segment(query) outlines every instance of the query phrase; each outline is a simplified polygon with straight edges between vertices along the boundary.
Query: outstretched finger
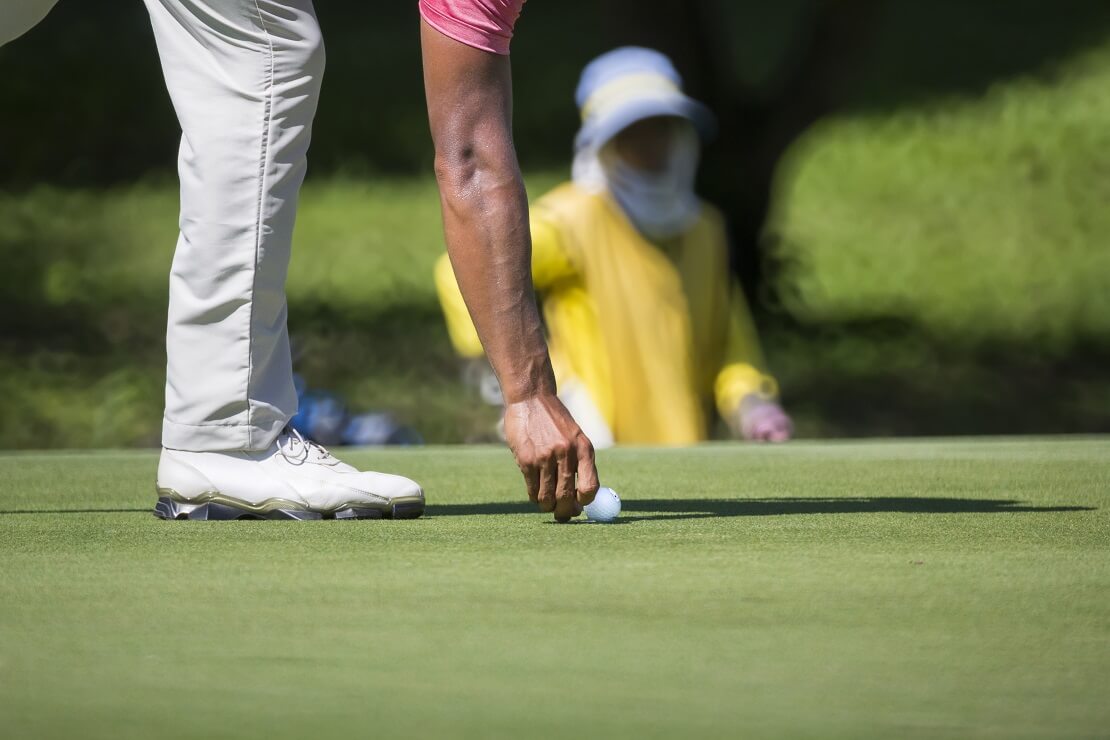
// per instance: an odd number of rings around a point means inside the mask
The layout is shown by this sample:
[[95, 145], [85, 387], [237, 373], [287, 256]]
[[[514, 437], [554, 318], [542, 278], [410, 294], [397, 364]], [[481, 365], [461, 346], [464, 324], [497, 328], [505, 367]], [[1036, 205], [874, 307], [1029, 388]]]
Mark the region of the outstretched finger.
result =
[[556, 507], [556, 495], [558, 471], [554, 460], [547, 460], [542, 463], [539, 469], [539, 481], [537, 502], [541, 511], [546, 512], [553, 512]]
[[576, 498], [575, 482], [576, 462], [574, 450], [570, 449], [567, 453], [560, 455], [557, 460], [558, 483], [555, 515], [556, 521], [565, 522], [579, 513]]
[[577, 477], [577, 501], [580, 506], [584, 506], [592, 502], [600, 485], [598, 473], [596, 467], [594, 449], [592, 444], [585, 434], [579, 434], [576, 441]]
[[529, 499], [534, 503], [538, 503], [538, 499], [540, 484], [540, 473], [537, 467], [530, 465], [520, 467], [523, 476], [525, 481]]

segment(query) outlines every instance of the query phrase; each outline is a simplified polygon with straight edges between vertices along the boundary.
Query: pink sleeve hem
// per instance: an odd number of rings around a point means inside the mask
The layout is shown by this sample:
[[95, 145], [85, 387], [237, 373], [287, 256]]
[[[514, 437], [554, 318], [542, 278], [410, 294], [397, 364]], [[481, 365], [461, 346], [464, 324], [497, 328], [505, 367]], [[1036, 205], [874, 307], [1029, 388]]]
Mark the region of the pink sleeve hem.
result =
[[419, 8], [422, 19], [436, 30], [444, 35], [468, 46], [484, 51], [504, 56], [509, 55], [510, 47], [510, 39], [484, 34], [465, 24], [446, 16], [430, 7], [424, 2], [420, 2]]

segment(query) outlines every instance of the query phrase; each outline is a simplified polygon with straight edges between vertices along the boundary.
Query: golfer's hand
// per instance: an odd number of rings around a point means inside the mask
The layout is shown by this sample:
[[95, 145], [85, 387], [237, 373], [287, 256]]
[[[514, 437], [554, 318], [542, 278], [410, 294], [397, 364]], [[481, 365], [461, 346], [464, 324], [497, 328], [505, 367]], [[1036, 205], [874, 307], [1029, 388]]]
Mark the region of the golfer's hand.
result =
[[745, 400], [741, 407], [739, 428], [743, 439], [751, 441], [782, 442], [790, 440], [793, 433], [793, 422], [780, 405], [771, 401], [759, 400], [752, 397]]
[[553, 512], [557, 521], [565, 521], [581, 513], [583, 507], [593, 501], [599, 485], [592, 444], [557, 397], [553, 395], [540, 395], [505, 406], [505, 433], [507, 442], [524, 476], [530, 498], [543, 512]]

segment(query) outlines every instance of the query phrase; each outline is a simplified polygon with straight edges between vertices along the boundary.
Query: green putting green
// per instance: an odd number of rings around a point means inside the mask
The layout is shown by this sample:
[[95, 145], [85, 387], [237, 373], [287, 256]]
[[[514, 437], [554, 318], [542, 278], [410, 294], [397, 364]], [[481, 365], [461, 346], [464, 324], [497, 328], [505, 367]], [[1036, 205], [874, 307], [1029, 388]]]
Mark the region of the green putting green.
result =
[[617, 525], [558, 525], [528, 507], [509, 453], [492, 447], [347, 452], [350, 462], [409, 475], [426, 485], [428, 516], [415, 521], [165, 522], [150, 516], [156, 455], [149, 452], [0, 454], [0, 734], [6, 737], [547, 737], [778, 736], [865, 737], [1067, 737], [1104, 735], [1110, 723], [1110, 438], [1052, 440], [955, 440], [794, 443], [783, 447], [714, 445], [687, 450], [618, 450], [601, 454], [602, 481], [620, 491], [626, 505]]

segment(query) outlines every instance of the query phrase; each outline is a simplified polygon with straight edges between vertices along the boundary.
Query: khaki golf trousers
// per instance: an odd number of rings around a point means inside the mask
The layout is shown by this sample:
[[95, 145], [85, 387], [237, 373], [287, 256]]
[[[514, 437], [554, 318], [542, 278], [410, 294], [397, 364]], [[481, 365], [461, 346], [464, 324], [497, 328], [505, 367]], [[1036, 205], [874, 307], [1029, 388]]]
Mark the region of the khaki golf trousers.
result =
[[[286, 318], [285, 286], [299, 188], [305, 174], [307, 150], [324, 66], [323, 44], [311, 0], [146, 0], [167, 85], [182, 131], [179, 155], [180, 195], [180, 232], [171, 269], [167, 340], [167, 378], [163, 446], [190, 451], [262, 449], [270, 445], [296, 410]], [[16, 38], [44, 18], [57, 0], [3, 0], [0, 4], [0, 45]]]

